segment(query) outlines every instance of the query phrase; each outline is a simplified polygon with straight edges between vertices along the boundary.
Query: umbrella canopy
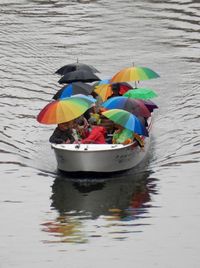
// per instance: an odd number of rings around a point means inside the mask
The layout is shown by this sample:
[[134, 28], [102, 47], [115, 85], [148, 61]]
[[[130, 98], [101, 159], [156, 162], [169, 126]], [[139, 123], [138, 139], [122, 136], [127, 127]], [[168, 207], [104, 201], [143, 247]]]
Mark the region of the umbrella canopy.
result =
[[135, 115], [137, 116], [150, 117], [151, 115], [150, 111], [148, 109], [145, 105], [145, 104], [137, 100], [122, 96], [118, 96], [120, 97], [113, 97], [101, 104], [104, 108], [109, 109], [123, 109], [130, 112]]
[[[116, 95], [122, 95], [130, 89], [132, 88], [132, 86], [125, 82], [117, 83], [110, 83], [109, 80], [101, 80], [103, 81], [98, 82], [95, 86], [94, 92], [95, 92], [101, 97], [102, 101], [106, 101], [109, 97], [113, 95], [114, 91]], [[106, 82], [107, 81], [109, 82], [106, 83]], [[105, 82], [101, 82], [104, 81], [105, 81]]]
[[146, 67], [141, 67], [131, 66], [133, 67], [128, 67], [121, 70], [117, 73], [111, 78], [111, 83], [123, 82], [140, 81], [147, 80], [159, 77], [159, 76], [157, 73], [150, 69]]
[[45, 124], [57, 124], [67, 122], [72, 120], [80, 116], [88, 109], [89, 109], [96, 100], [93, 98], [82, 95], [75, 95], [68, 98], [53, 101], [45, 106], [40, 112], [37, 117], [37, 121], [40, 123]]
[[61, 84], [64, 83], [81, 82], [89, 82], [100, 81], [100, 78], [90, 71], [82, 70], [74, 70], [76, 71], [69, 72], [64, 75], [58, 82]]
[[110, 80], [108, 79], [102, 79], [104, 80], [100, 80], [94, 83], [93, 85], [93, 89], [95, 89], [97, 86], [110, 84]]
[[127, 111], [119, 109], [112, 109], [102, 113], [103, 115], [112, 121], [124, 127], [125, 128], [130, 130], [140, 135], [145, 135], [144, 127], [143, 126], [138, 118], [134, 115]]
[[105, 79], [101, 80], [95, 83], [94, 84], [93, 86], [95, 87], [96, 86], [108, 84], [110, 84], [110, 79]]
[[95, 92], [101, 97], [102, 101], [104, 101], [108, 99], [108, 97], [110, 97], [113, 93], [112, 89], [112, 85], [110, 84], [102, 84], [100, 85], [95, 87], [94, 92]]
[[153, 101], [149, 100], [137, 100], [138, 103], [142, 103], [142, 106], [144, 104], [148, 109], [150, 112], [153, 112], [154, 109], [158, 109], [158, 107]]
[[153, 90], [145, 88], [138, 88], [129, 90], [124, 94], [122, 95], [130, 98], [139, 99], [150, 99], [156, 97], [157, 97], [157, 95]]
[[128, 91], [128, 90], [132, 89], [132, 86], [126, 82], [122, 82], [118, 83], [113, 83], [112, 89], [116, 88], [118, 91], [120, 95], [122, 95]]
[[90, 65], [83, 63], [78, 62], [78, 59], [76, 63], [74, 63], [68, 64], [63, 66], [56, 71], [55, 73], [61, 75], [63, 75], [67, 73], [68, 72], [70, 72], [78, 70], [83, 70], [90, 71], [94, 73], [99, 73], [99, 72], [96, 68], [91, 65]]
[[68, 97], [70, 97], [72, 95], [81, 94], [86, 95], [90, 95], [93, 89], [91, 85], [86, 84], [82, 82], [76, 82], [69, 84], [61, 88], [53, 97], [53, 99], [57, 100], [58, 99], [62, 99]]

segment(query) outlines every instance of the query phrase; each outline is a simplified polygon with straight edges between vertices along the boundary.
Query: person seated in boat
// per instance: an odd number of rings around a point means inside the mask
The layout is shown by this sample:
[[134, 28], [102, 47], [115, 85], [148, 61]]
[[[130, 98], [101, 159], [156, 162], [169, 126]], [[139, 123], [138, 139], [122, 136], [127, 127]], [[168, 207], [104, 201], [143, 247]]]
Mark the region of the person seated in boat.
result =
[[97, 124], [99, 124], [101, 120], [100, 117], [100, 115], [98, 107], [97, 107], [95, 103], [91, 108], [90, 111], [90, 118], [88, 119], [93, 118], [95, 118], [97, 122]]
[[68, 121], [70, 122], [66, 122], [58, 124], [56, 128], [53, 133], [49, 139], [49, 142], [52, 143], [60, 144], [65, 143], [74, 143], [75, 139], [73, 135], [73, 130], [72, 132], [74, 122], [72, 121]]
[[96, 99], [95, 106], [99, 109], [101, 106], [102, 102], [103, 102], [101, 97], [95, 92], [93, 91], [91, 94], [92, 97]]
[[[114, 131], [114, 124], [115, 126], [114, 122], [109, 119], [102, 114], [100, 112], [100, 121], [99, 125], [104, 126], [106, 129], [108, 134], [112, 134]], [[101, 109], [103, 110], [101, 111], [106, 111], [106, 108], [105, 110]]]
[[112, 141], [113, 144], [128, 144], [133, 142], [133, 133], [132, 131], [127, 129], [120, 125], [116, 124], [115, 125], [115, 130], [113, 134]]
[[[107, 135], [106, 133], [106, 143], [110, 143], [108, 144], [112, 143], [112, 137], [114, 130], [114, 122], [109, 119], [100, 113], [100, 121], [99, 125], [105, 127]], [[107, 109], [102, 109], [102, 112], [106, 110]]]
[[107, 98], [109, 99], [113, 97], [123, 96], [121, 95], [123, 94], [120, 94], [119, 90], [120, 92], [120, 85], [118, 83], [114, 83], [113, 85], [112, 83], [112, 95]]
[[76, 130], [79, 137], [79, 140], [86, 138], [89, 134], [89, 124], [86, 118], [83, 115], [79, 117], [80, 118], [75, 119], [75, 124], [74, 126]]
[[144, 141], [139, 134], [135, 133], [134, 134], [134, 139], [141, 148], [145, 147], [144, 146]]
[[106, 135], [106, 131], [105, 127], [97, 125], [97, 120], [94, 118], [90, 118], [89, 120], [90, 128], [90, 132], [87, 138], [81, 140], [81, 143], [86, 144], [106, 144], [106, 138], [105, 140]]
[[117, 124], [115, 125], [116, 129], [113, 134], [112, 143], [117, 144], [124, 144], [124, 145], [132, 143], [135, 139], [140, 147], [144, 147], [144, 144], [142, 138], [137, 134], [130, 130], [123, 127], [124, 126], [118, 125]]
[[83, 114], [84, 116], [87, 120], [88, 121], [89, 120], [91, 116], [95, 117], [99, 120], [100, 115], [99, 114], [98, 109], [99, 109], [97, 105], [95, 104], [91, 107]]

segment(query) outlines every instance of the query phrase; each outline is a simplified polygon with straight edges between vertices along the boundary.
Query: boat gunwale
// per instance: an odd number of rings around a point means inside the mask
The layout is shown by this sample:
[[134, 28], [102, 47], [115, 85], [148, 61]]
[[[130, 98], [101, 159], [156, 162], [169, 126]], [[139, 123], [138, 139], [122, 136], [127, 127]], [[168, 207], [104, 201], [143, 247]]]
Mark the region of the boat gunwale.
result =
[[[54, 149], [67, 151], [76, 152], [86, 152], [84, 153], [91, 152], [100, 152], [117, 150], [124, 149], [132, 146], [136, 148], [138, 147], [138, 145], [136, 141], [133, 142], [125, 145], [121, 144], [71, 144], [74, 146], [69, 145], [73, 148], [69, 148], [68, 144], [51, 144], [51, 147]], [[99, 148], [97, 150], [97, 147], [101, 147]], [[81, 148], [82, 147], [84, 148]]]

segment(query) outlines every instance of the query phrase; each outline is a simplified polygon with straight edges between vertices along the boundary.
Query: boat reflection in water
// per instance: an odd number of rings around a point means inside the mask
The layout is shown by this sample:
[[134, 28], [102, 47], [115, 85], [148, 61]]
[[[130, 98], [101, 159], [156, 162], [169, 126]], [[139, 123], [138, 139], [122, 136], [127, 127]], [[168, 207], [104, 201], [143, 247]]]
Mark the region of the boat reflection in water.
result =
[[116, 239], [125, 239], [132, 233], [137, 232], [141, 232], [141, 226], [148, 225], [148, 221], [144, 221], [148, 218], [148, 208], [151, 207], [151, 195], [156, 193], [155, 184], [156, 180], [152, 178], [150, 172], [132, 173], [130, 171], [122, 174], [118, 174], [113, 178], [109, 174], [110, 178], [93, 177], [78, 175], [66, 178], [62, 175], [56, 178], [52, 187], [52, 208], [58, 212], [58, 218], [42, 223], [43, 231], [51, 233], [52, 241], [44, 241], [48, 242], [87, 243], [91, 239], [95, 237], [101, 237], [105, 230]]

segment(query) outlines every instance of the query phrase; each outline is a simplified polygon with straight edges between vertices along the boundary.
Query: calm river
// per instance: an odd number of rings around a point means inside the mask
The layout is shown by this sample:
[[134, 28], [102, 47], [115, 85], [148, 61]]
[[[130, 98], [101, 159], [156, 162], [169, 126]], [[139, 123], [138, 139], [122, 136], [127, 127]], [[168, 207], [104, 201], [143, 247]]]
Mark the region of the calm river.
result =
[[[146, 0], [114, 0], [0, 0], [0, 115], [1, 169], [0, 184], [0, 268], [62, 267], [79, 268], [123, 267], [199, 268], [200, 259], [200, 108], [200, 3], [196, 0], [170, 0], [166, 1]], [[103, 79], [110, 78], [119, 70], [132, 65], [147, 66], [160, 74], [160, 78], [142, 82], [141, 85], [154, 89], [159, 95], [155, 100], [159, 107], [155, 114], [150, 153], [142, 165], [130, 171], [108, 177], [90, 174], [73, 176], [61, 174], [57, 170], [54, 154], [47, 141], [55, 126], [40, 125], [36, 120], [37, 114], [50, 100], [60, 87], [57, 81], [60, 77], [54, 73], [60, 66], [77, 61], [83, 62], [92, 65], [102, 72], [98, 75]]]

